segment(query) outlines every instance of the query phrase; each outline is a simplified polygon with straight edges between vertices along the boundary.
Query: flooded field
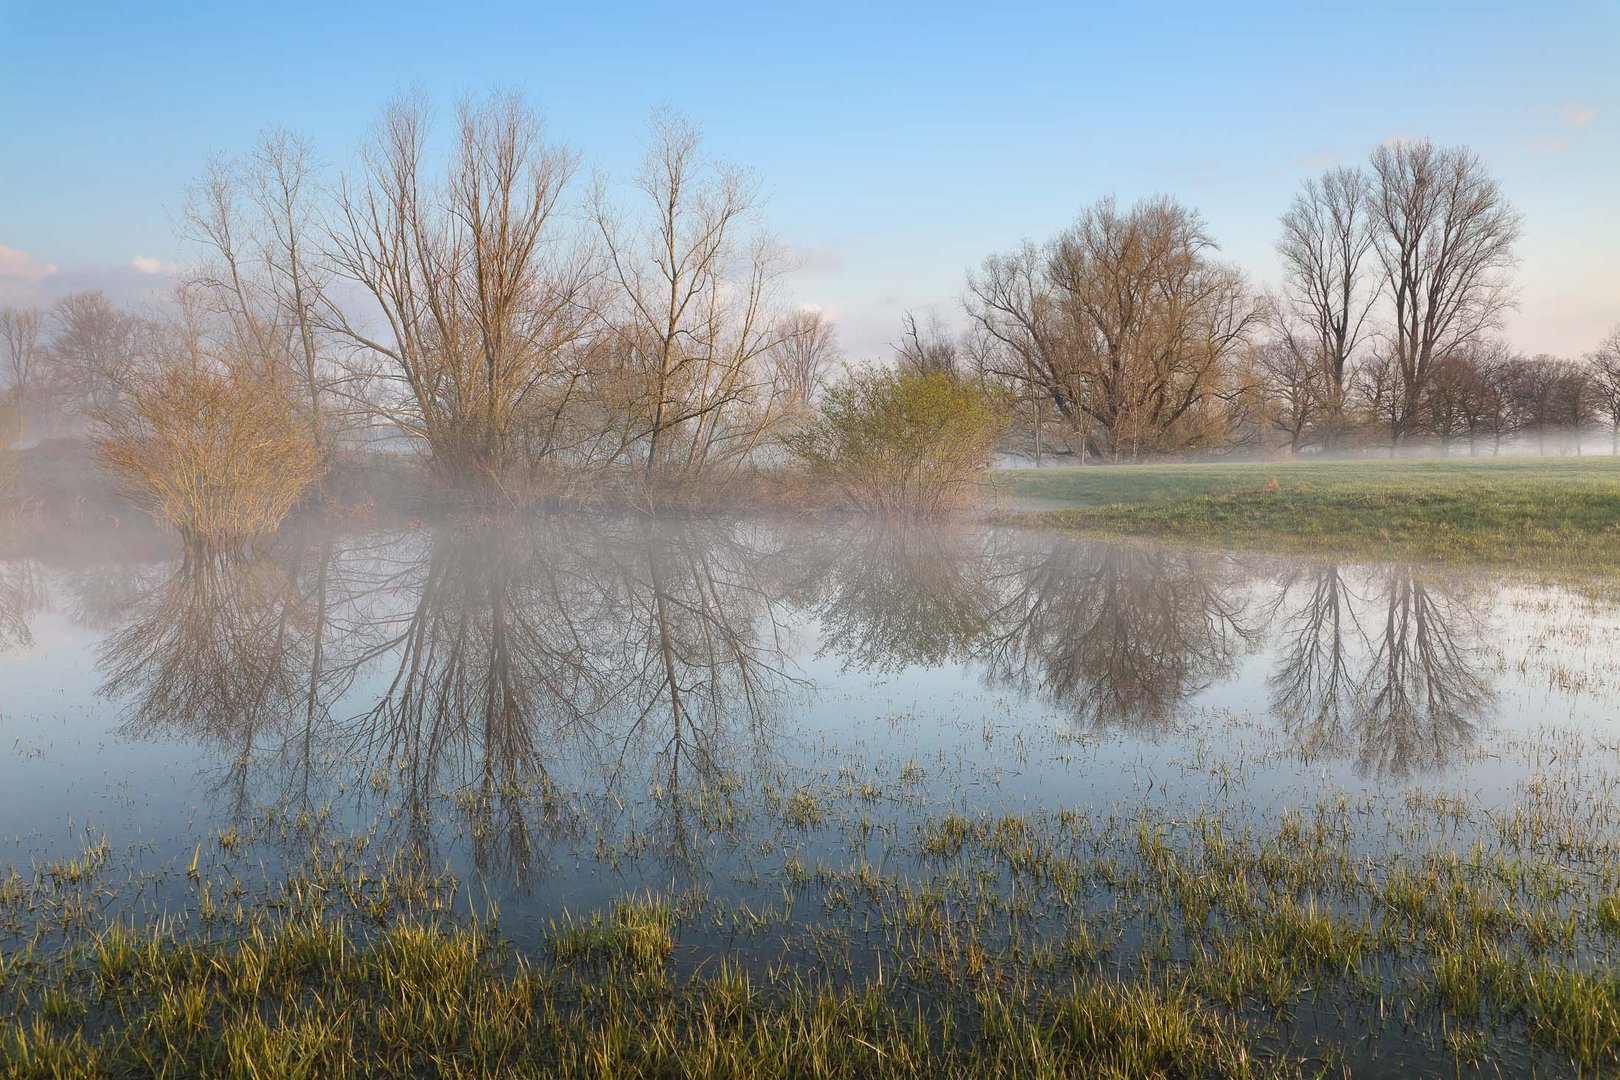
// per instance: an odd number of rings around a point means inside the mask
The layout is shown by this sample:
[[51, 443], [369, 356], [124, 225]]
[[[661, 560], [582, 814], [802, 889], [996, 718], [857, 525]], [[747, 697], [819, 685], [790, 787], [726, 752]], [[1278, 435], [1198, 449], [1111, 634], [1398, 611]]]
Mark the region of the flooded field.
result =
[[105, 990], [140, 967], [141, 942], [222, 943], [308, 918], [379, 948], [410, 926], [489, 935], [493, 969], [563, 981], [575, 1001], [606, 971], [708, 996], [739, 992], [763, 1014], [798, 993], [873, 997], [894, 1019], [855, 1039], [888, 1065], [907, 1045], [1005, 1040], [1015, 1013], [1041, 1017], [1043, 1036], [1084, 1052], [1101, 1015], [1166, 1024], [1120, 1072], [1162, 1059], [1160, 1071], [1562, 1071], [1611, 1068], [1620, 1038], [1613, 960], [1619, 936], [1620, 604], [1587, 592], [1410, 565], [1350, 565], [1089, 541], [1036, 530], [976, 525], [912, 530], [743, 519], [651, 522], [626, 516], [288, 532], [258, 554], [187, 560], [144, 533], [31, 535], [0, 560], [0, 1003], [19, 1020], [9, 1054], [98, 1031], [123, 1006]]

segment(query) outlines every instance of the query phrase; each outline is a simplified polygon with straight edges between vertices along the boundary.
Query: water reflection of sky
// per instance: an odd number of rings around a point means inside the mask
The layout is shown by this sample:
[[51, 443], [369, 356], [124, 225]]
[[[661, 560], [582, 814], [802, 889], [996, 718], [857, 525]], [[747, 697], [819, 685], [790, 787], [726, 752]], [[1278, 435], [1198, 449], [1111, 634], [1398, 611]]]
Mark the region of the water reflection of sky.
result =
[[[89, 827], [153, 867], [182, 866], [200, 837], [233, 823], [328, 815], [324, 828], [368, 830], [482, 881], [522, 925], [565, 903], [585, 905], [681, 867], [741, 896], [750, 840], [766, 802], [798, 787], [873, 776], [885, 784], [872, 817], [904, 833], [924, 809], [1083, 809], [1128, 817], [1145, 803], [1196, 808], [1229, 796], [1238, 774], [1243, 812], [1264, 816], [1311, 801], [1321, 789], [1374, 793], [1412, 784], [1470, 792], [1488, 802], [1527, 775], [1514, 741], [1552, 727], [1613, 744], [1615, 606], [1567, 591], [1405, 566], [1349, 566], [1103, 543], [1013, 528], [885, 529], [743, 521], [537, 520], [530, 523], [289, 534], [258, 555], [198, 563], [109, 556], [118, 546], [37, 538], [0, 564], [0, 834], [10, 840], [0, 859], [20, 864], [74, 847]], [[605, 866], [590, 856], [604, 837], [642, 836], [634, 852]], [[811, 861], [843, 841], [809, 831], [801, 845]], [[272, 844], [254, 854], [272, 874], [280, 856]]]

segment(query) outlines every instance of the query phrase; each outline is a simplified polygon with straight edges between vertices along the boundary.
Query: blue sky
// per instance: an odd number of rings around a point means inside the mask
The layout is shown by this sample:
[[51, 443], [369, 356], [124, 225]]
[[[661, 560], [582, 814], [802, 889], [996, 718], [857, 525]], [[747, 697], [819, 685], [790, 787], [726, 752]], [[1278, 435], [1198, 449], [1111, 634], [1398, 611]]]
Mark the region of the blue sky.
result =
[[186, 188], [211, 152], [243, 150], [264, 125], [281, 124], [312, 136], [327, 159], [341, 165], [385, 99], [415, 85], [447, 107], [462, 93], [519, 87], [545, 112], [553, 136], [578, 148], [588, 166], [623, 176], [639, 157], [648, 109], [668, 103], [700, 122], [713, 155], [755, 168], [765, 186], [769, 227], [807, 258], [792, 286], [798, 299], [833, 310], [852, 354], [880, 352], [906, 307], [954, 312], [966, 269], [988, 253], [1057, 231], [1094, 198], [1170, 193], [1202, 211], [1224, 252], [1263, 284], [1275, 279], [1275, 220], [1302, 179], [1330, 162], [1361, 160], [1380, 141], [1403, 135], [1470, 144], [1486, 158], [1525, 217], [1520, 308], [1509, 329], [1521, 348], [1578, 354], [1620, 315], [1620, 2], [1551, 3], [1189, 4], [613, 4], [287, 3], [270, 4], [0, 2], [0, 301], [44, 297], [85, 283], [132, 291], [148, 278], [137, 268], [184, 261], [172, 227]]

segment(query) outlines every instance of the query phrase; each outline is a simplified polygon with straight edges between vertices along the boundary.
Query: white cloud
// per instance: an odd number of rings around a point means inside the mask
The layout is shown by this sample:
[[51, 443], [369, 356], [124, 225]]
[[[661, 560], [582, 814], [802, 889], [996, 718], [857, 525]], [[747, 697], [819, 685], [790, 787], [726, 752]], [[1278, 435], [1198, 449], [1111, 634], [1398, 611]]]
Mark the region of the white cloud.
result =
[[1566, 103], [1562, 109], [1564, 118], [1567, 126], [1577, 129], [1586, 127], [1596, 116], [1595, 108], [1581, 106], [1573, 103]]
[[0, 278], [27, 281], [37, 281], [56, 272], [58, 268], [54, 264], [46, 263], [23, 251], [0, 244]]
[[69, 293], [82, 290], [102, 290], [117, 304], [136, 306], [153, 302], [173, 287], [184, 268], [147, 256], [139, 256], [120, 264], [77, 263], [59, 266], [17, 249], [0, 245], [0, 305], [47, 306]]
[[1533, 154], [1553, 154], [1560, 153], [1567, 149], [1568, 144], [1564, 139], [1544, 139], [1532, 140], [1529, 144], [1529, 148]]

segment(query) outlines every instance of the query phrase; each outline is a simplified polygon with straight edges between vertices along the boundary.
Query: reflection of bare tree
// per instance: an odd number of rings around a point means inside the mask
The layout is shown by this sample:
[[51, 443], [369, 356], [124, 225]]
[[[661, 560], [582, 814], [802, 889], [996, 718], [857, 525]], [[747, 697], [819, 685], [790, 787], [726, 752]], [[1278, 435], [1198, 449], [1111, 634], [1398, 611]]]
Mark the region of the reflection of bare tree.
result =
[[436, 530], [422, 552], [414, 544], [381, 564], [359, 568], [353, 587], [372, 604], [347, 614], [348, 654], [332, 667], [332, 677], [350, 682], [375, 668], [385, 680], [373, 703], [339, 725], [346, 750], [399, 786], [400, 812], [395, 815], [413, 847], [425, 854], [432, 840], [432, 817], [438, 795], [448, 793], [468, 812], [476, 862], [526, 867], [533, 844], [525, 805], [550, 782], [547, 761], [561, 742], [591, 720], [608, 696], [607, 678], [581, 604], [583, 585], [548, 555], [560, 549], [561, 537], [548, 530], [494, 525]]
[[475, 862], [526, 872], [536, 845], [532, 814], [548, 832], [567, 827], [556, 797], [559, 771], [598, 771], [611, 787], [634, 773], [644, 790], [649, 781], [672, 825], [670, 850], [687, 844], [686, 807], [715, 795], [715, 774], [735, 766], [738, 744], [755, 745], [781, 668], [769, 660], [777, 649], [759, 614], [770, 603], [759, 574], [770, 563], [731, 526], [653, 522], [544, 519], [444, 528], [388, 546], [377, 556], [341, 571], [350, 601], [333, 635], [345, 648], [328, 662], [324, 680], [329, 687], [371, 687], [365, 709], [336, 724], [344, 753], [388, 780], [406, 842], [425, 854], [431, 847], [437, 801], [448, 794], [468, 818]]
[[1477, 719], [1493, 696], [1490, 686], [1475, 667], [1471, 639], [1477, 627], [1465, 589], [1428, 582], [1410, 566], [1390, 568], [1382, 587], [1384, 620], [1373, 633], [1373, 656], [1358, 692], [1357, 707], [1363, 729], [1359, 757], [1361, 767], [1373, 774], [1398, 776], [1442, 767], [1455, 751], [1472, 743]]
[[678, 862], [693, 862], [698, 836], [729, 819], [730, 780], [744, 763], [765, 753], [777, 695], [792, 681], [785, 671], [773, 591], [764, 573], [775, 560], [753, 530], [711, 522], [666, 522], [647, 520], [636, 543], [617, 548], [614, 561], [622, 577], [629, 681], [624, 700], [634, 708], [635, 718], [625, 729], [617, 772], [640, 750], [650, 750], [660, 785], [661, 849]]
[[1277, 663], [1269, 679], [1273, 709], [1308, 749], [1330, 752], [1343, 752], [1345, 711], [1352, 706], [1356, 690], [1354, 633], [1361, 634], [1355, 610], [1355, 597], [1338, 565], [1312, 563], [1293, 566], [1285, 573], [1278, 594], [1267, 604], [1267, 618], [1279, 640]]
[[833, 532], [809, 539], [795, 592], [818, 617], [825, 646], [865, 670], [982, 661], [991, 680], [1040, 693], [1074, 711], [1083, 725], [1154, 729], [1166, 723], [1175, 707], [1219, 677], [1254, 636], [1240, 618], [1244, 605], [1238, 567], [1217, 557], [1155, 548], [1097, 543], [1040, 533], [871, 529]]
[[246, 801], [247, 771], [260, 741], [281, 729], [303, 689], [310, 639], [309, 613], [281, 568], [268, 558], [257, 554], [232, 553], [184, 559], [166, 581], [138, 600], [129, 609], [130, 622], [103, 640], [99, 650], [104, 695], [123, 700], [128, 711], [124, 732], [149, 737], [165, 731], [178, 731], [228, 751], [234, 759], [231, 774], [239, 799]]
[[1476, 667], [1470, 640], [1476, 630], [1470, 594], [1459, 585], [1430, 580], [1408, 565], [1388, 568], [1368, 596], [1358, 596], [1339, 567], [1317, 566], [1289, 573], [1270, 609], [1282, 626], [1278, 664], [1270, 679], [1274, 708], [1306, 747], [1314, 751], [1351, 755], [1368, 774], [1400, 777], [1444, 766], [1453, 753], [1473, 742], [1475, 723], [1493, 694]]
[[795, 573], [793, 595], [818, 616], [823, 640], [851, 665], [866, 670], [891, 671], [908, 666], [936, 666], [968, 658], [985, 636], [1002, 601], [993, 572], [993, 550], [982, 531], [873, 523], [858, 527], [845, 527], [806, 537], [798, 544], [803, 558]]
[[1074, 710], [1082, 725], [1152, 730], [1167, 724], [1176, 707], [1226, 671], [1255, 634], [1240, 619], [1244, 607], [1240, 580], [1231, 566], [1197, 552], [1074, 541], [1045, 542], [1027, 555], [988, 655], [992, 678], [1035, 690]]
[[0, 560], [0, 650], [25, 649], [33, 645], [32, 620], [49, 607], [48, 595], [39, 566], [34, 560], [22, 558]]

